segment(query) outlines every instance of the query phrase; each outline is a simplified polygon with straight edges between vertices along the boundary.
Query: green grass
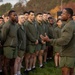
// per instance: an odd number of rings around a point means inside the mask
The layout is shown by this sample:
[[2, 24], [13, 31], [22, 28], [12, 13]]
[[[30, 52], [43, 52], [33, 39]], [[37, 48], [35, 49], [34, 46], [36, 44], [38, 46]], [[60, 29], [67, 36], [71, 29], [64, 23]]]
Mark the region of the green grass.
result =
[[[36, 69], [33, 71], [29, 72], [29, 75], [63, 75], [61, 73], [61, 69], [59, 68], [55, 68], [54, 65], [54, 61], [53, 60], [49, 60], [45, 65], [44, 68], [39, 68], [38, 64], [36, 65]], [[24, 69], [22, 69], [22, 74], [25, 75], [24, 72], [23, 74]]]

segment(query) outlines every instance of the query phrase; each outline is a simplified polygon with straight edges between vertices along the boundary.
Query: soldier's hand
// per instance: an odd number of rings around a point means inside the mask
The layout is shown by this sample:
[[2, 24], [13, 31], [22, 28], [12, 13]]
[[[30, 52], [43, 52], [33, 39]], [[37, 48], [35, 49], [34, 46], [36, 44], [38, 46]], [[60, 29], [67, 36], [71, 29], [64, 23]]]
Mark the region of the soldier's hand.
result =
[[44, 41], [49, 42], [50, 42], [50, 40], [48, 36], [47, 35], [44, 37]]
[[35, 44], [37, 45], [38, 44], [38, 40], [36, 40]]
[[46, 42], [42, 40], [42, 42], [41, 40], [42, 44], [46, 44]]
[[43, 35], [40, 35], [41, 39], [46, 42], [49, 42], [50, 41], [49, 37], [45, 34], [45, 38]]
[[44, 40], [44, 36], [42, 35], [40, 35], [40, 37], [43, 41]]

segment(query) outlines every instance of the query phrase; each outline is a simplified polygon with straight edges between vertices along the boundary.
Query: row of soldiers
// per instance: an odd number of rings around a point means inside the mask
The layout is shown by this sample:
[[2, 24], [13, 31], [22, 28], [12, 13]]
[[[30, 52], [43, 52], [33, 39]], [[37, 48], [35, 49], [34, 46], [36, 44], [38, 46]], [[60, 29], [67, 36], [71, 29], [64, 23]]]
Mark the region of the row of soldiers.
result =
[[[55, 24], [55, 21], [51, 16], [49, 13], [37, 13], [35, 17], [34, 11], [24, 12], [24, 14], [20, 14], [17, 16], [16, 12], [14, 10], [10, 10], [8, 14], [7, 20], [3, 22], [4, 16], [2, 17], [0, 17], [0, 20], [2, 20], [0, 25], [0, 63], [2, 63], [4, 63], [0, 65], [0, 68], [2, 69], [2, 65], [3, 67], [4, 74], [2, 75], [8, 75], [8, 68], [10, 71], [10, 75], [21, 75], [21, 70], [20, 72], [21, 68], [22, 62], [24, 59], [25, 67], [25, 73], [29, 73], [28, 72], [35, 69], [36, 67], [36, 60], [38, 56], [39, 67], [42, 68], [44, 67], [43, 62], [43, 55], [44, 57], [44, 62], [46, 63], [47, 54], [48, 48], [51, 44], [46, 42], [42, 40], [41, 36], [45, 37], [48, 36], [50, 38], [59, 38], [61, 34], [60, 31], [61, 33], [61, 28], [64, 26], [65, 22], [62, 22], [59, 18]], [[55, 50], [56, 49], [55, 53], [57, 53], [55, 57], [55, 65], [58, 66], [58, 61], [57, 61], [59, 57], [56, 56], [59, 56], [59, 51], [56, 51], [61, 49], [60, 47], [54, 46]], [[0, 69], [1, 73], [2, 71], [2, 70], [1, 71]], [[3, 58], [3, 62], [2, 61]]]
[[[2, 20], [2, 22], [0, 26], [1, 26], [1, 34], [0, 32], [1, 36], [0, 35], [1, 39], [2, 50], [0, 50], [1, 54], [5, 55], [4, 56], [4, 63], [3, 65], [4, 75], [8, 75], [8, 71], [7, 67], [9, 66], [11, 71], [10, 71], [11, 73], [9, 74], [14, 75], [12, 74], [16, 75], [20, 75], [21, 74], [20, 69], [21, 69], [21, 65], [23, 58], [25, 61], [25, 72], [27, 72], [31, 70], [37, 68], [35, 67], [36, 63], [36, 57], [38, 56], [39, 63], [39, 67], [42, 68], [43, 66], [43, 54], [44, 56], [44, 62], [46, 62], [47, 55], [48, 45], [46, 42], [42, 41], [42, 38], [41, 40], [40, 35], [45, 35], [43, 36], [47, 35], [51, 37], [49, 38], [53, 38], [53, 33], [52, 33], [54, 29], [54, 25], [53, 24], [54, 24], [53, 19], [49, 14], [45, 13], [41, 14], [43, 13], [39, 13], [35, 16], [37, 17], [35, 19], [34, 11], [24, 12], [24, 14], [20, 14], [19, 13], [18, 18], [16, 12], [14, 10], [10, 10], [12, 11], [9, 11], [8, 15], [10, 16], [6, 17], [7, 18], [6, 22], [5, 19], [3, 23], [3, 18], [6, 18], [4, 17], [2, 18], [1, 16], [0, 20]], [[52, 28], [51, 29], [51, 24], [49, 28], [49, 25], [50, 23], [52, 24]], [[50, 20], [51, 22], [49, 23]], [[13, 68], [14, 65], [14, 70]]]

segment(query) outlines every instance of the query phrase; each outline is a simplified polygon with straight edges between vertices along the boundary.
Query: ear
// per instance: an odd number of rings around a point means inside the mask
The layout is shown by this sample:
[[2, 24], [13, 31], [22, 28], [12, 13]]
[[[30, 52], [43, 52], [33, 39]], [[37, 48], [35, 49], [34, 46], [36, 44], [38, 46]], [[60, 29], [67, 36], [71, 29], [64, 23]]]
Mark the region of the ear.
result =
[[72, 17], [70, 16], [72, 15], [68, 14], [68, 18]]

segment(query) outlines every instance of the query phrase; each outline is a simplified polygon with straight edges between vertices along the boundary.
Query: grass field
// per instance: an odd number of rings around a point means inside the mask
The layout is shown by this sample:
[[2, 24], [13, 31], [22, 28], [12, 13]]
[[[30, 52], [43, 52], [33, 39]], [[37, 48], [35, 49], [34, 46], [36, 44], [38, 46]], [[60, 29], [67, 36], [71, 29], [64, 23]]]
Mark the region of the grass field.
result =
[[[44, 67], [45, 68], [39, 68], [39, 65], [37, 63], [36, 68], [34, 71], [30, 71], [28, 75], [63, 75], [61, 73], [61, 69], [59, 68], [55, 68], [54, 65], [54, 61], [52, 60], [48, 60]], [[24, 72], [24, 68], [23, 70], [22, 68], [22, 75], [26, 75], [23, 73]]]

